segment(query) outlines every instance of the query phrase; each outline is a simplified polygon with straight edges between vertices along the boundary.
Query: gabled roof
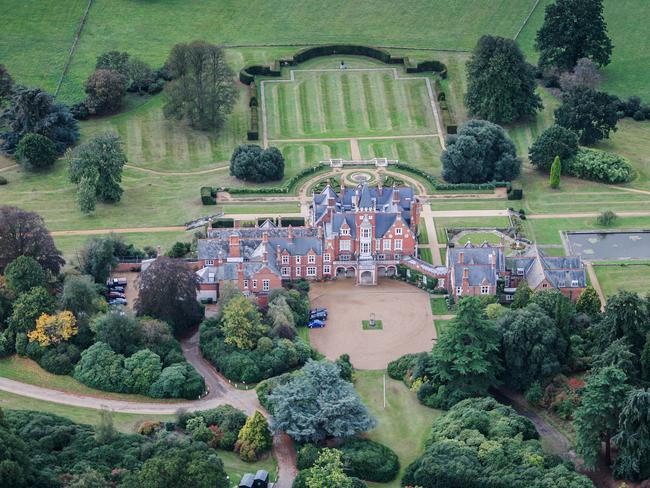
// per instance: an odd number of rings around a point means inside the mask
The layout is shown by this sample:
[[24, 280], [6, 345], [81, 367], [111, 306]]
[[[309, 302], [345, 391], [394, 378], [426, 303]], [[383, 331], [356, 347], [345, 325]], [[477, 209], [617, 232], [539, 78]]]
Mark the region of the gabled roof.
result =
[[553, 287], [560, 288], [582, 288], [586, 287], [586, 272], [583, 264], [580, 258], [576, 256], [556, 257], [546, 256], [543, 251], [532, 245], [526, 255], [509, 258], [507, 258], [508, 266], [515, 274], [518, 269], [523, 269], [525, 278], [531, 288], [535, 289], [546, 279]]
[[[499, 246], [493, 246], [487, 243], [477, 246], [469, 242], [464, 246], [460, 247], [447, 248], [449, 266], [453, 275], [455, 283], [459, 286], [462, 282], [465, 269], [468, 273], [469, 286], [477, 286], [489, 284], [495, 286], [498, 279], [498, 274], [505, 271], [505, 264], [503, 252], [503, 248]], [[462, 264], [460, 259], [462, 253]], [[490, 263], [492, 258], [494, 264]]]

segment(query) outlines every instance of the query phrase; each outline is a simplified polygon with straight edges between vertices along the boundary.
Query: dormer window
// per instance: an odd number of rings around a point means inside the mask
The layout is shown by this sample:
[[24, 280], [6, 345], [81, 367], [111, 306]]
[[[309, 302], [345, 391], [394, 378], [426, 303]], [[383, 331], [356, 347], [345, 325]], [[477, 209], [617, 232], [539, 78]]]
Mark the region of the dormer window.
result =
[[401, 227], [397, 227], [396, 229], [395, 227], [395, 234], [398, 235], [402, 235], [402, 229]]
[[289, 264], [289, 256], [287, 255], [283, 255], [282, 258], [282, 264]]
[[345, 236], [349, 236], [350, 234], [350, 229], [348, 228], [341, 228], [341, 235]]
[[519, 276], [523, 276], [524, 274], [524, 268], [517, 268], [517, 275]]
[[573, 287], [578, 287], [579, 285], [579, 284], [578, 280], [572, 280], [571, 285]]
[[315, 263], [316, 261], [316, 256], [314, 255], [308, 255], [308, 263], [311, 264]]

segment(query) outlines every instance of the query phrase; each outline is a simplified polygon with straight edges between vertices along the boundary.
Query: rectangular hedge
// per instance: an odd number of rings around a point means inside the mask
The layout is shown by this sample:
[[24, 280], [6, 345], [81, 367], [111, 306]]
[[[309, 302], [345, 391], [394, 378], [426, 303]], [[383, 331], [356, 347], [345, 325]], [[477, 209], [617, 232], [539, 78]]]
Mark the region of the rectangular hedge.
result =
[[217, 201], [216, 197], [217, 193], [217, 189], [216, 188], [204, 186], [205, 187], [201, 187], [200, 192], [201, 200], [203, 205], [216, 205]]
[[305, 225], [305, 219], [301, 217], [293, 217], [291, 218], [280, 218], [280, 226], [283, 227], [287, 227], [290, 225], [294, 227], [300, 227]]
[[213, 220], [212, 225], [213, 228], [233, 228], [234, 226], [234, 219], [232, 218], [222, 218], [224, 217]]
[[322, 163], [306, 168], [292, 177], [286, 182], [286, 186], [282, 187], [246, 188], [248, 187], [222, 187], [221, 190], [226, 191], [232, 194], [260, 194], [287, 193], [291, 192], [299, 181], [306, 176], [316, 173], [324, 169], [329, 165]]

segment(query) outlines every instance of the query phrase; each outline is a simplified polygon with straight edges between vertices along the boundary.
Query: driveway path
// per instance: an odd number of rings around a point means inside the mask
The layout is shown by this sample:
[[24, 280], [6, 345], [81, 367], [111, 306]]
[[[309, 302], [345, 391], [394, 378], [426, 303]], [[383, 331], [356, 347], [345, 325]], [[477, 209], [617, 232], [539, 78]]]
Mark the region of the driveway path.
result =
[[[149, 415], [175, 415], [180, 408], [190, 411], [210, 409], [225, 404], [230, 404], [250, 415], [259, 409], [268, 418], [268, 413], [260, 405], [254, 390], [245, 391], [236, 389], [203, 358], [199, 349], [199, 331], [181, 342], [183, 352], [186, 358], [205, 379], [209, 393], [200, 400], [165, 403], [143, 402], [136, 402], [75, 394], [22, 383], [0, 377], [0, 390], [23, 396], [61, 404], [94, 409], [108, 409], [116, 412]], [[295, 451], [291, 438], [283, 434], [275, 434], [272, 451], [277, 461], [279, 469], [277, 488], [290, 488], [297, 473]]]
[[441, 255], [439, 250], [440, 246], [438, 242], [437, 233], [430, 205], [426, 204], [422, 206], [422, 218], [424, 221], [427, 232], [428, 239], [431, 246], [430, 248], [432, 257], [432, 265], [442, 265]]
[[591, 284], [597, 293], [601, 303], [601, 311], [604, 311], [606, 300], [605, 296], [603, 292], [592, 264], [591, 262], [585, 262], [585, 267], [589, 276]]

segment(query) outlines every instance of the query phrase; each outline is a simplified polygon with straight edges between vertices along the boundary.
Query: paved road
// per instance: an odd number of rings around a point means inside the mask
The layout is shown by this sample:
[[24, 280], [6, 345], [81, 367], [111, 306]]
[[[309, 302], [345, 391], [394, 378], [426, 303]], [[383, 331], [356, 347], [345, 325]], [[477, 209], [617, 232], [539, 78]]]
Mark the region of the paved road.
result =
[[[198, 347], [199, 335], [197, 331], [193, 336], [182, 341], [182, 349], [186, 358], [204, 378], [209, 391], [208, 395], [199, 400], [175, 402], [137, 402], [110, 399], [94, 396], [80, 395], [27, 384], [0, 377], [0, 390], [32, 398], [61, 404], [94, 409], [109, 409], [116, 412], [150, 415], [175, 415], [180, 408], [190, 411], [210, 409], [225, 404], [229, 404], [244, 411], [249, 415], [260, 409], [268, 418], [268, 414], [259, 403], [254, 390], [245, 391], [236, 389], [203, 358]], [[290, 488], [297, 473], [295, 451], [292, 440], [287, 435], [279, 434], [273, 438], [273, 454], [277, 461], [279, 469], [279, 480], [275, 487], [280, 488]]]

